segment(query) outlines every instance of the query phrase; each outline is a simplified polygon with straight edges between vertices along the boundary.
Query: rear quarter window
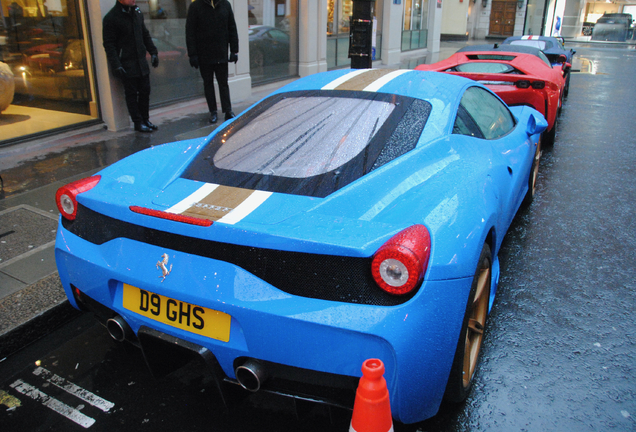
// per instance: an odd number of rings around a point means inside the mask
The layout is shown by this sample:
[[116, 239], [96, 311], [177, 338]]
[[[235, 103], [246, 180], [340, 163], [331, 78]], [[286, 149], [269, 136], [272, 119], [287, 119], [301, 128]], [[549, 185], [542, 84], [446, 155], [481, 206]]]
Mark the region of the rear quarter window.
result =
[[500, 138], [510, 132], [515, 126], [515, 121], [507, 106], [496, 97], [485, 89], [478, 87], [471, 87], [466, 90], [461, 100], [456, 119], [453, 133], [467, 135], [491, 140]]

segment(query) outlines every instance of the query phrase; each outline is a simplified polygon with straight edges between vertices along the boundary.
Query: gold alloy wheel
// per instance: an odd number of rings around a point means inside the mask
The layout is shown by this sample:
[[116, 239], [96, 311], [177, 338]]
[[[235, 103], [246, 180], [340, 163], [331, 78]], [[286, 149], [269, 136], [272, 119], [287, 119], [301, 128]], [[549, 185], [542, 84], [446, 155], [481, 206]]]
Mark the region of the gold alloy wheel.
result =
[[491, 276], [491, 267], [486, 268], [481, 268], [480, 271], [474, 299], [469, 314], [468, 327], [466, 333], [463, 367], [463, 382], [464, 388], [469, 388], [478, 361], [480, 350], [483, 339], [484, 330], [489, 304]]
[[530, 186], [532, 195], [534, 196], [536, 188], [536, 186], [539, 170], [540, 161], [541, 153], [541, 138], [539, 140], [535, 154], [533, 167], [533, 171], [531, 174], [532, 178]]

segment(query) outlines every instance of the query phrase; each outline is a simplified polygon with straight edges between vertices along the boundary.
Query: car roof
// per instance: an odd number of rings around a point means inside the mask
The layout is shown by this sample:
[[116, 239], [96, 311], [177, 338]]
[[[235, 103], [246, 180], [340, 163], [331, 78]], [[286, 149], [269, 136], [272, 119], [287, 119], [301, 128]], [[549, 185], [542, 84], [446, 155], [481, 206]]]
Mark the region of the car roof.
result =
[[561, 46], [561, 42], [557, 39], [553, 37], [549, 36], [534, 36], [529, 37], [525, 36], [512, 36], [505, 39], [502, 43], [502, 45], [507, 45], [513, 42], [518, 41], [530, 41], [528, 42], [536, 41], [540, 41], [544, 42], [546, 47], [543, 51], [545, 52], [547, 48], [548, 49], [553, 48], [557, 48]]
[[538, 58], [547, 65], [551, 67], [551, 63], [543, 51], [538, 48], [524, 45], [498, 44], [488, 44], [486, 45], [479, 45], [467, 46], [457, 51], [457, 53], [461, 53], [465, 55], [472, 52], [476, 53], [479, 52], [504, 53], [515, 53], [531, 55]]
[[445, 106], [452, 103], [458, 99], [464, 88], [476, 85], [484, 87], [474, 81], [466, 78], [437, 72], [400, 69], [395, 70], [389, 69], [342, 69], [314, 74], [295, 81], [279, 89], [276, 93], [303, 90], [319, 90], [323, 89], [348, 90], [354, 91], [363, 90], [362, 86], [354, 89], [351, 85], [347, 88], [339, 87], [331, 88], [333, 83], [345, 80], [350, 83], [354, 83], [354, 77], [358, 81], [372, 81], [378, 85], [383, 82], [383, 85], [374, 91], [385, 93], [390, 93], [429, 101], [434, 100]]
[[512, 40], [523, 40], [524, 38], [527, 40], [537, 40], [548, 41], [552, 41], [559, 40], [554, 37], [550, 36], [532, 35], [528, 35], [524, 36], [511, 36], [506, 38], [502, 44], [507, 44], [507, 42], [505, 41]]
[[512, 36], [507, 38], [503, 41], [502, 45], [512, 44], [518, 41], [526, 41], [530, 42], [535, 41], [540, 41], [546, 45], [542, 50], [551, 61], [556, 62], [556, 57], [563, 54], [571, 60], [572, 52], [564, 47], [559, 39], [551, 36], [539, 36], [530, 35], [526, 36]]

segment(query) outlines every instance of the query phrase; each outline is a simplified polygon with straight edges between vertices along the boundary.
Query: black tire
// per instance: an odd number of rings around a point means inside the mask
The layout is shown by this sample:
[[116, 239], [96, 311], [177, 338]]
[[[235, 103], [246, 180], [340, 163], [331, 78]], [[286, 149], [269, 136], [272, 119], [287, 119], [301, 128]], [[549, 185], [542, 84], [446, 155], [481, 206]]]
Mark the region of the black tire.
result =
[[463, 402], [469, 394], [472, 387], [473, 379], [479, 357], [488, 311], [492, 273], [492, 257], [490, 248], [488, 244], [484, 244], [479, 259], [478, 265], [475, 272], [467, 305], [462, 328], [445, 393], [444, 398], [447, 402], [458, 403]]
[[567, 74], [566, 81], [564, 89], [564, 96], [567, 97], [569, 93], [570, 82], [570, 78], [571, 74], [569, 71]]
[[555, 142], [557, 125], [558, 123], [558, 117], [559, 116], [555, 117], [555, 121], [552, 129], [544, 132], [541, 139], [545, 146], [553, 146]]
[[539, 171], [541, 152], [541, 139], [540, 139], [536, 149], [530, 173], [528, 183], [528, 190], [526, 194], [522, 203], [522, 207], [528, 207], [532, 202], [534, 198], [536, 191], [536, 185]]

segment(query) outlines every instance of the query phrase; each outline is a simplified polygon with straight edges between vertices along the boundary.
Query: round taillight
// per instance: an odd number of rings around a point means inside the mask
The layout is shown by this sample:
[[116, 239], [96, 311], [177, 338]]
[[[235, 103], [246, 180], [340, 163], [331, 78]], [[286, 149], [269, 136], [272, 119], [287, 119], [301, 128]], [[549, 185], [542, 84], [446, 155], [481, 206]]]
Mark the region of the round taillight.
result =
[[373, 258], [371, 271], [374, 279], [380, 288], [391, 294], [399, 295], [408, 294], [419, 286], [423, 278], [428, 262], [430, 254], [430, 236], [427, 229], [422, 225], [414, 225], [395, 235], [379, 248]]
[[56, 202], [58, 209], [64, 218], [68, 220], [74, 220], [77, 212], [77, 195], [83, 192], [85, 192], [95, 187], [102, 177], [97, 175], [70, 183], [58, 189], [56, 196]]
[[530, 87], [530, 82], [526, 80], [520, 80], [515, 83], [516, 87], [522, 89], [526, 89]]
[[380, 264], [379, 270], [382, 280], [392, 287], [399, 287], [404, 285], [408, 281], [409, 273], [407, 266], [399, 260], [391, 258], [388, 258], [383, 260]]
[[61, 213], [62, 213], [68, 216], [69, 215], [73, 215], [75, 212], [75, 208], [76, 208], [74, 200], [66, 193], [62, 193], [60, 196], [59, 200], [59, 204], [61, 208]]

